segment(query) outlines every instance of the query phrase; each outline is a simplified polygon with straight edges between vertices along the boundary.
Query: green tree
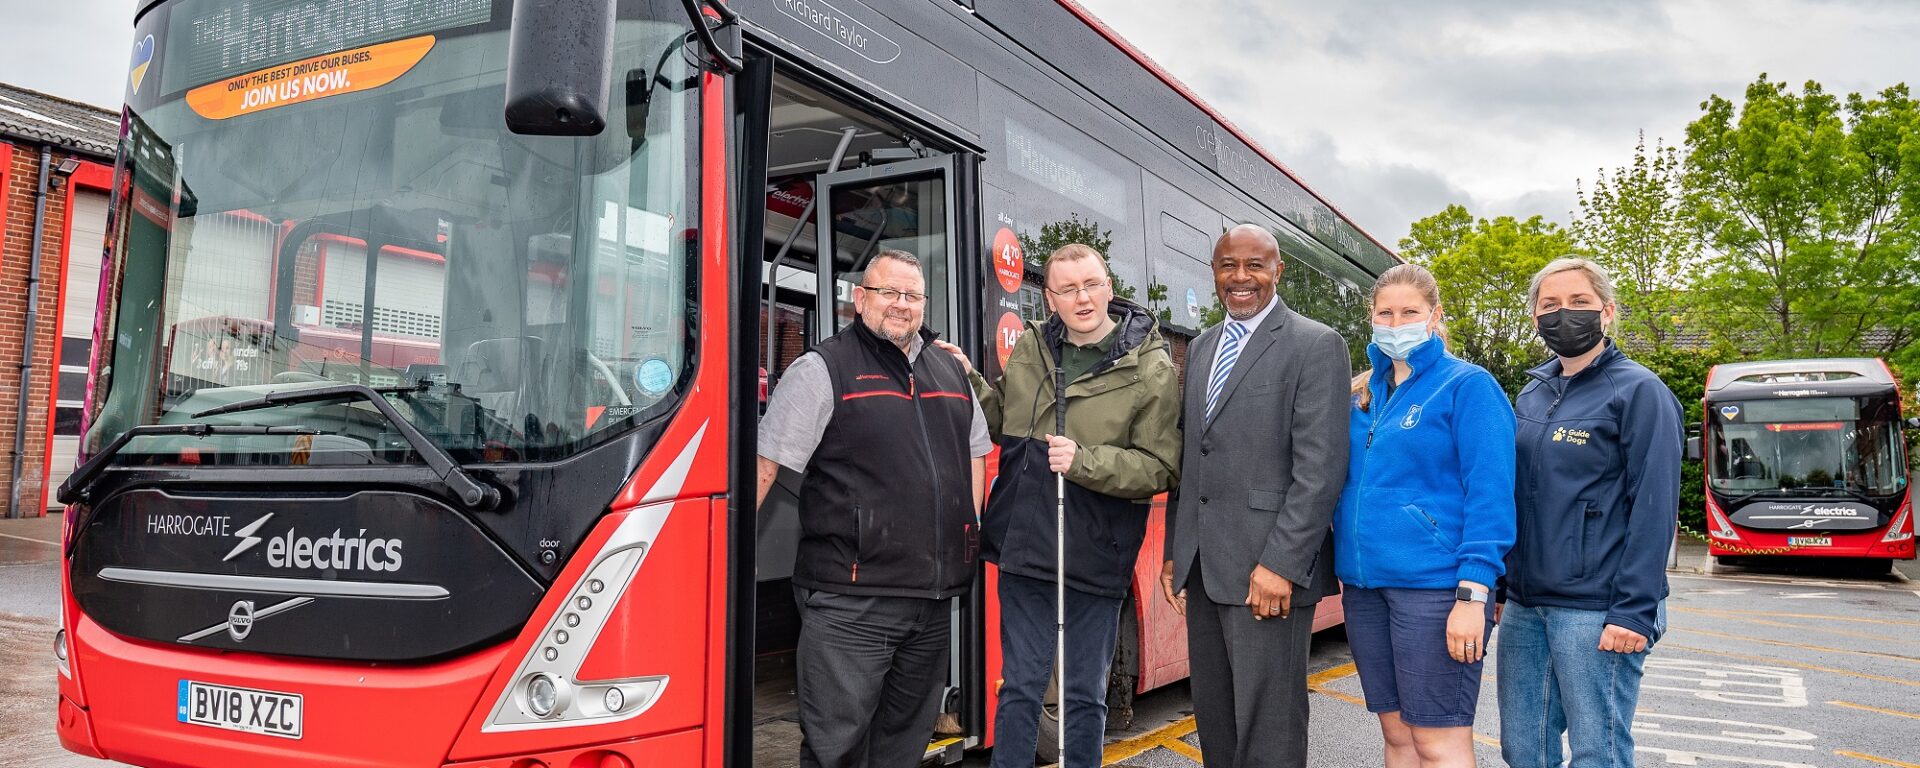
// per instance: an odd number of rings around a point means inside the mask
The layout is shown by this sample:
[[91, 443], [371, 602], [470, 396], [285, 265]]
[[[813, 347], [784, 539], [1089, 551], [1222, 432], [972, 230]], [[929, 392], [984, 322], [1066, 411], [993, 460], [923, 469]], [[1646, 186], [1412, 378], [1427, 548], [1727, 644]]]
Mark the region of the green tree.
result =
[[1763, 75], [1748, 86], [1740, 106], [1716, 95], [1701, 104], [1703, 115], [1688, 126], [1684, 184], [1687, 204], [1714, 259], [1695, 286], [1715, 310], [1699, 314], [1719, 337], [1751, 351], [1775, 356], [1899, 353], [1912, 343], [1916, 276], [1914, 261], [1915, 206], [1908, 185], [1919, 167], [1920, 113], [1903, 85], [1888, 88], [1872, 99], [1854, 95], [1842, 100], [1810, 81], [1797, 93]]
[[1510, 393], [1516, 393], [1526, 382], [1525, 371], [1545, 358], [1547, 353], [1536, 336], [1525, 294], [1532, 275], [1554, 258], [1578, 252], [1570, 232], [1537, 216], [1522, 221], [1512, 217], [1474, 219], [1463, 206], [1451, 205], [1441, 212], [1415, 223], [1400, 244], [1401, 255], [1432, 270], [1440, 286], [1449, 329], [1449, 347], [1462, 357], [1488, 368]]
[[1581, 215], [1569, 228], [1577, 243], [1613, 275], [1619, 297], [1618, 342], [1630, 352], [1667, 350], [1672, 346], [1693, 302], [1687, 288], [1693, 279], [1699, 256], [1697, 233], [1684, 201], [1680, 180], [1682, 164], [1676, 148], [1657, 142], [1650, 153], [1641, 135], [1631, 165], [1599, 173], [1590, 191], [1576, 181], [1576, 193]]
[[[1108, 260], [1108, 273], [1113, 274], [1109, 252], [1112, 242], [1111, 229], [1101, 227], [1091, 219], [1083, 219], [1076, 213], [1070, 213], [1067, 220], [1042, 224], [1038, 238], [1020, 232], [1017, 237], [1027, 261], [1034, 269], [1044, 272], [1045, 262], [1049, 255], [1059, 248], [1076, 243], [1090, 246]], [[1112, 287], [1115, 295], [1132, 301], [1138, 289], [1127, 284], [1115, 274], [1112, 278]]]

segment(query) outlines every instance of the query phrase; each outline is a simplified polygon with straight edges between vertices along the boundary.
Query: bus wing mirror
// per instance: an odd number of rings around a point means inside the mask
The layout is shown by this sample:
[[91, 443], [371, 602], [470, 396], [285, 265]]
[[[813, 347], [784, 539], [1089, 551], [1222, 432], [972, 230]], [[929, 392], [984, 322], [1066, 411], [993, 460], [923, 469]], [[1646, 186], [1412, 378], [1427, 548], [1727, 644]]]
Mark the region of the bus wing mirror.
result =
[[508, 129], [516, 134], [558, 136], [596, 136], [605, 129], [612, 78], [611, 62], [616, 0], [515, 0], [512, 10], [504, 113]]
[[1910, 428], [1920, 429], [1920, 416], [1910, 417], [1904, 423]]
[[1698, 436], [1687, 437], [1685, 459], [1697, 461], [1702, 459], [1701, 438]]

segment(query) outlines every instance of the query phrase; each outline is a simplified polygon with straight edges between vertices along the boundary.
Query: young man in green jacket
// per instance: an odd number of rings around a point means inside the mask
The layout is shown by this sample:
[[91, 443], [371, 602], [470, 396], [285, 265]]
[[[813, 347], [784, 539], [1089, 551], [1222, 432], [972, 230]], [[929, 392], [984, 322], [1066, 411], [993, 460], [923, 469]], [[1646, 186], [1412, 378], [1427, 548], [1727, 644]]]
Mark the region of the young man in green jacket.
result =
[[[1106, 688], [1121, 609], [1145, 531], [1152, 497], [1177, 483], [1182, 439], [1178, 425], [1181, 403], [1178, 376], [1152, 314], [1137, 304], [1115, 297], [1104, 257], [1088, 245], [1072, 244], [1055, 251], [1047, 260], [1044, 289], [1052, 315], [1045, 323], [1031, 322], [1011, 352], [997, 387], [966, 365], [991, 434], [1001, 447], [998, 475], [983, 518], [982, 557], [999, 565], [1003, 668], [992, 767], [1027, 768], [1033, 764], [1042, 699], [1053, 669], [1056, 579], [1056, 471], [1066, 475], [1066, 565], [1065, 766], [1099, 766], [1106, 718]], [[1066, 376], [1066, 435], [1055, 435], [1055, 364]], [[966, 363], [958, 347], [936, 342]]]

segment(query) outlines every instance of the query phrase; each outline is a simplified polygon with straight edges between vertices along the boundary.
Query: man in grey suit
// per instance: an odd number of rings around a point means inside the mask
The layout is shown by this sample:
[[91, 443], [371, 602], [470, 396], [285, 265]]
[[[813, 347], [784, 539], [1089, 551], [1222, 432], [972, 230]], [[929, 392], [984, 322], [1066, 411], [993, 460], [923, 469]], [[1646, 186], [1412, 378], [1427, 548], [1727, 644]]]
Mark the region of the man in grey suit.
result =
[[1211, 257], [1217, 293], [1231, 318], [1190, 343], [1183, 401], [1184, 456], [1181, 485], [1170, 509], [1162, 584], [1165, 595], [1187, 618], [1194, 711], [1206, 768], [1306, 765], [1308, 720], [1306, 671], [1315, 603], [1337, 590], [1329, 528], [1347, 468], [1351, 365], [1345, 340], [1327, 326], [1291, 311], [1274, 291], [1284, 267], [1274, 235], [1259, 226], [1243, 224], [1224, 234]]

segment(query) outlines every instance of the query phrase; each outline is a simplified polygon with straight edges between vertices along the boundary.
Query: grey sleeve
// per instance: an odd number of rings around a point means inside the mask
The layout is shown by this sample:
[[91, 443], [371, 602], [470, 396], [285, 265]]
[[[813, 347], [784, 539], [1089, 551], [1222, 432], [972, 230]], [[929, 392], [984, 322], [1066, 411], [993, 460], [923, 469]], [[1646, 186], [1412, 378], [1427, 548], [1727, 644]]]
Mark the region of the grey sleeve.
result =
[[994, 446], [989, 433], [984, 413], [977, 398], [971, 400], [972, 406], [972, 415], [969, 442], [970, 440], [971, 456], [977, 458], [985, 456], [991, 452]]
[[798, 358], [783, 374], [769, 398], [768, 410], [759, 423], [757, 454], [795, 471], [804, 471], [823, 436], [833, 411], [832, 386], [823, 360], [818, 354], [810, 352]]

